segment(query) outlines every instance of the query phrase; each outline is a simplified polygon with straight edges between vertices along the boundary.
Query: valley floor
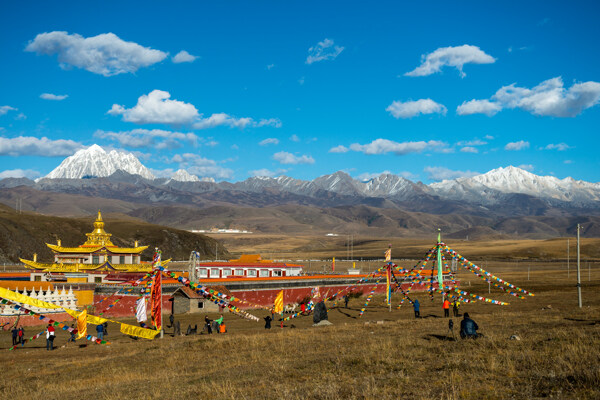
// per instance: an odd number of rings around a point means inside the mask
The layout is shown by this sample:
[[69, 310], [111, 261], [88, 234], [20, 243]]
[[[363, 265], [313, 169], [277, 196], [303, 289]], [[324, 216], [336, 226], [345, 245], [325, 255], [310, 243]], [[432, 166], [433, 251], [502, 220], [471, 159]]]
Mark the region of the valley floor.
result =
[[[10, 352], [10, 333], [2, 332], [0, 337], [3, 371], [0, 378], [0, 398], [39, 399], [51, 398], [148, 399], [214, 398], [219, 399], [333, 399], [450, 398], [454, 399], [553, 398], [600, 398], [600, 271], [595, 270], [583, 280], [584, 308], [578, 309], [574, 273], [567, 278], [566, 271], [538, 270], [528, 273], [513, 266], [490, 271], [535, 293], [535, 297], [517, 299], [492, 288], [489, 297], [511, 302], [508, 307], [477, 303], [462, 305], [461, 312], [468, 311], [486, 336], [479, 340], [453, 340], [446, 318], [442, 318], [441, 301], [438, 296], [433, 303], [425, 293], [413, 294], [421, 301], [423, 318], [415, 320], [411, 307], [406, 305], [389, 313], [381, 297], [375, 297], [362, 317], [358, 316], [365, 298], [352, 299], [348, 309], [330, 307], [329, 319], [334, 326], [313, 328], [311, 316], [286, 321], [283, 330], [275, 323], [269, 332], [262, 325], [226, 313], [227, 334], [172, 337], [169, 327], [164, 339], [132, 340], [109, 325], [110, 345], [64, 346], [68, 336], [61, 330], [55, 342], [59, 348], [51, 352], [46, 351], [43, 337]], [[466, 271], [458, 274], [465, 290], [488, 297], [488, 286]], [[184, 332], [188, 324], [202, 326], [203, 315], [176, 315]], [[43, 329], [28, 328], [27, 338]], [[454, 318], [457, 333], [460, 318]], [[521, 340], [510, 340], [511, 335], [518, 335]], [[256, 312], [261, 318], [267, 312]], [[396, 294], [394, 304], [401, 299]]]

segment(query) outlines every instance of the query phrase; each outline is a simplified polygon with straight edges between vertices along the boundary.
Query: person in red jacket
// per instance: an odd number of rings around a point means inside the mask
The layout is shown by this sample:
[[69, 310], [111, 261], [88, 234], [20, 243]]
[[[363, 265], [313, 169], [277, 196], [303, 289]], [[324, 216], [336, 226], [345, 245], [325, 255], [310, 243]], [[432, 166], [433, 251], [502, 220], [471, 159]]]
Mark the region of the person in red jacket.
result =
[[53, 342], [55, 338], [55, 328], [50, 324], [49, 323], [46, 332], [47, 346], [47, 350], [53, 350]]
[[450, 301], [446, 298], [445, 298], [443, 303], [444, 317], [449, 317], [449, 315]]

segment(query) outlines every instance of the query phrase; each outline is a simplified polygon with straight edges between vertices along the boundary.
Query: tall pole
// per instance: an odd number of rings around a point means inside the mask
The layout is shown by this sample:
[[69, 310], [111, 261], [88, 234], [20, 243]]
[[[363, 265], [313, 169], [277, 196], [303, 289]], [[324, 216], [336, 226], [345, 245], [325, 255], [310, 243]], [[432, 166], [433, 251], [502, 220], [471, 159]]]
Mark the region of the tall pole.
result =
[[442, 270], [443, 266], [442, 263], [441, 244], [440, 246], [441, 240], [441, 229], [438, 229], [438, 244], [437, 253], [438, 275], [438, 287], [442, 292], [443, 294], [443, 274]]
[[570, 275], [570, 252], [569, 237], [567, 240], [567, 261], [568, 279]]
[[579, 308], [582, 308], [582, 300], [581, 287], [580, 266], [580, 226], [581, 225], [577, 224], [577, 280], [578, 298], [578, 302]]

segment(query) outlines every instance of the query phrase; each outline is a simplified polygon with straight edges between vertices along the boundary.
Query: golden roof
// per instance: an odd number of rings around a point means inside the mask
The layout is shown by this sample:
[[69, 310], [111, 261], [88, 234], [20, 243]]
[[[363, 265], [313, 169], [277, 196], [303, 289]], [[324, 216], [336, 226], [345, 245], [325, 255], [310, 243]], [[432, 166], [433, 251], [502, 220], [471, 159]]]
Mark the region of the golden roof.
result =
[[93, 253], [102, 250], [104, 247], [108, 252], [117, 254], [122, 253], [140, 253], [149, 246], [141, 246], [130, 248], [123, 248], [112, 245], [113, 246], [88, 246], [84, 245], [77, 247], [66, 247], [45, 243], [53, 251], [59, 253]]
[[[152, 263], [142, 264], [112, 264], [107, 262], [100, 264], [66, 263], [68, 264], [58, 263], [42, 263], [30, 260], [20, 259], [21, 262], [27, 267], [31, 269], [40, 270], [46, 272], [81, 272], [104, 271], [109, 271], [113, 270], [119, 272], [150, 272], [152, 269]], [[161, 266], [166, 266], [172, 259], [161, 261]]]
[[45, 243], [54, 253], [93, 253], [104, 249], [109, 252], [114, 254], [125, 253], [140, 253], [145, 250], [149, 246], [137, 246], [137, 240], [136, 242], [136, 246], [132, 248], [124, 248], [116, 246], [110, 240], [111, 235], [104, 230], [104, 222], [103, 222], [100, 210], [94, 223], [94, 230], [86, 235], [88, 239], [84, 244], [77, 247], [62, 247], [60, 239], [56, 245]]

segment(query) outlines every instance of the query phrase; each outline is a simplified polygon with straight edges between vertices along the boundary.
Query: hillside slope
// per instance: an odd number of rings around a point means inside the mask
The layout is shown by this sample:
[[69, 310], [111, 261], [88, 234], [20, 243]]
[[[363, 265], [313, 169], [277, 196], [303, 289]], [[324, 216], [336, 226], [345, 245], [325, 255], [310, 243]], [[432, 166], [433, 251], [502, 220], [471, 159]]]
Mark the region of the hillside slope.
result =
[[[31, 259], [33, 253], [38, 253], [38, 260], [47, 262], [53, 259], [52, 253], [44, 243], [55, 243], [59, 238], [64, 246], [78, 246], [86, 240], [85, 234], [93, 230], [94, 215], [84, 218], [66, 218], [45, 216], [32, 213], [25, 213], [19, 214], [9, 207], [0, 205], [0, 262], [17, 262], [19, 258]], [[112, 242], [118, 246], [131, 247], [137, 239], [140, 245], [146, 245], [150, 246], [142, 254], [142, 260], [151, 260], [155, 246], [162, 250], [164, 260], [169, 257], [175, 260], [187, 260], [192, 250], [198, 251], [202, 258], [213, 258], [217, 250], [220, 257], [229, 257], [227, 250], [215, 240], [206, 236], [164, 226], [150, 224], [130, 219], [113, 218], [109, 215], [104, 215], [105, 227], [106, 231], [112, 234]]]

